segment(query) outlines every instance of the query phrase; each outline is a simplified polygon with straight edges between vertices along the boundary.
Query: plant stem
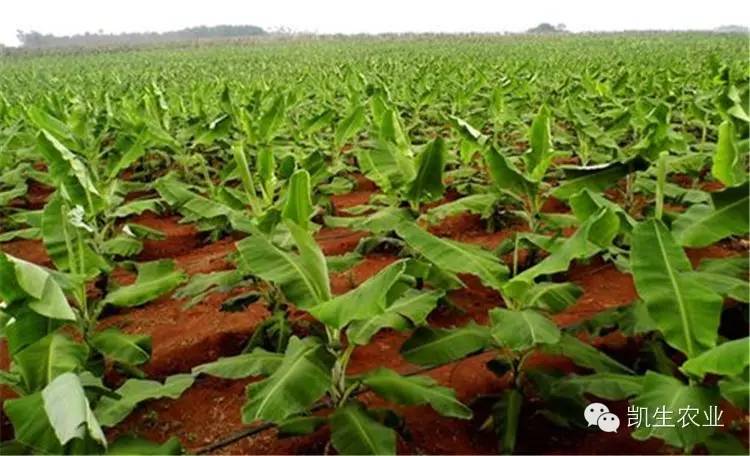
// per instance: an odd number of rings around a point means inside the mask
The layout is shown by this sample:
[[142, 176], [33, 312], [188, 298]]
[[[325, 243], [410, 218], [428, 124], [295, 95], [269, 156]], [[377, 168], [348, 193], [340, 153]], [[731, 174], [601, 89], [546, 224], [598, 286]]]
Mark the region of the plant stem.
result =
[[517, 274], [518, 266], [518, 260], [519, 238], [519, 233], [516, 232], [514, 238], [515, 238], [514, 242], [513, 263], [512, 267], [513, 267], [512, 273], [514, 278]]
[[666, 176], [666, 160], [669, 153], [665, 151], [660, 153], [657, 163], [657, 181], [656, 190], [655, 213], [655, 217], [657, 220], [661, 220], [663, 213], [664, 191]]
[[536, 195], [534, 195], [529, 197], [528, 202], [529, 200], [528, 216], [529, 214], [529, 228], [532, 233], [536, 233], [538, 228], [538, 223], [539, 207], [540, 205]]
[[625, 202], [625, 209], [628, 214], [633, 215], [632, 211], [633, 207], [634, 193], [633, 195], [634, 177], [635, 177], [631, 169], [626, 178], [626, 186], [625, 199], [624, 204]]
[[247, 195], [252, 215], [257, 217], [260, 213], [260, 203], [257, 196], [255, 184], [248, 163], [247, 158], [245, 154], [243, 145], [240, 143], [236, 143], [232, 149], [244, 188]]

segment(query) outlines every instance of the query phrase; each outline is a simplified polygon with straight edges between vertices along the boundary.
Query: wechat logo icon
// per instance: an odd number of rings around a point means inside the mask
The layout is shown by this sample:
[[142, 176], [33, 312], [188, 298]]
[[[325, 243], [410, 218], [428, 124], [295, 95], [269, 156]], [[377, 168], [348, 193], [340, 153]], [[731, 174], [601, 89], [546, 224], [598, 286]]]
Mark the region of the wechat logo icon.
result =
[[608, 432], [616, 432], [620, 425], [620, 420], [616, 415], [610, 412], [607, 406], [601, 403], [590, 403], [584, 411], [584, 417], [589, 427], [590, 426], [597, 426], [601, 431]]

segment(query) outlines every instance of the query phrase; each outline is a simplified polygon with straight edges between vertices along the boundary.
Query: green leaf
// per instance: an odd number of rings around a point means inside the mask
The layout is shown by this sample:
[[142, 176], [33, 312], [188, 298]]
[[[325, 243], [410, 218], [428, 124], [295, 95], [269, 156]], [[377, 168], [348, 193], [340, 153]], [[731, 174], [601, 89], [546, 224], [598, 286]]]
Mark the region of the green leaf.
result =
[[394, 430], [385, 426], [374, 419], [359, 402], [351, 402], [341, 407], [336, 409], [330, 418], [331, 430], [331, 442], [339, 454], [363, 455], [393, 455], [396, 451], [396, 434]]
[[82, 230], [73, 226], [70, 222], [70, 210], [59, 194], [55, 194], [45, 207], [42, 217], [42, 236], [45, 248], [50, 257], [58, 270], [86, 275], [88, 277], [93, 277], [101, 270], [108, 270], [109, 268], [103, 258], [96, 254], [88, 244], [86, 237]]
[[93, 335], [89, 341], [92, 347], [109, 358], [121, 363], [132, 365], [138, 365], [144, 363], [149, 360], [151, 352], [151, 337], [147, 335], [134, 335], [126, 334], [116, 328], [108, 328]]
[[41, 232], [39, 228], [25, 228], [21, 229], [8, 231], [0, 233], [0, 243], [7, 242], [16, 239], [37, 239], [41, 238]]
[[402, 331], [425, 323], [428, 315], [436, 306], [438, 300], [444, 295], [444, 291], [438, 290], [427, 292], [421, 292], [414, 290], [408, 290], [405, 294], [389, 305], [383, 314], [377, 315], [371, 318], [352, 322], [347, 329], [347, 340], [352, 343], [363, 345], [367, 344], [374, 335], [383, 328], [390, 328]]
[[22, 183], [22, 184], [17, 185], [11, 189], [4, 191], [0, 191], [0, 205], [7, 206], [13, 200], [24, 196], [28, 194], [28, 189], [27, 185]]
[[526, 291], [518, 300], [522, 304], [524, 308], [532, 308], [554, 313], [559, 312], [574, 304], [583, 293], [582, 289], [576, 285], [570, 282], [563, 282], [559, 283], [553, 282], [545, 282], [543, 283], [535, 284]]
[[488, 137], [482, 133], [465, 120], [453, 115], [448, 115], [448, 119], [452, 125], [459, 133], [462, 138], [469, 141], [476, 146], [480, 147], [486, 143]]
[[212, 120], [207, 124], [200, 125], [196, 134], [193, 140], [193, 145], [199, 145], [210, 146], [215, 142], [229, 136], [232, 124], [232, 120], [230, 116], [226, 114], [222, 114]]
[[358, 217], [334, 217], [328, 216], [324, 219], [327, 226], [334, 227], [344, 227], [356, 230], [361, 230], [368, 231], [372, 233], [382, 233], [392, 231], [393, 227], [403, 221], [411, 220], [411, 216], [407, 213], [409, 212], [403, 208], [386, 207], [366, 216]]
[[286, 109], [285, 97], [282, 95], [278, 95], [269, 109], [263, 114], [258, 123], [258, 139], [262, 142], [266, 143], [270, 141], [283, 121], [283, 117]]
[[187, 280], [187, 276], [184, 272], [175, 269], [175, 263], [171, 260], [159, 260], [150, 262], [138, 264], [138, 275], [135, 283], [127, 286], [123, 286], [112, 291], [105, 297], [104, 302], [118, 307], [136, 307], [151, 301], [171, 291]]
[[113, 442], [109, 447], [106, 454], [112, 456], [124, 456], [135, 455], [150, 456], [179, 455], [183, 454], [183, 449], [178, 437], [172, 437], [160, 444], [136, 437], [127, 435], [123, 435]]
[[18, 310], [13, 312], [13, 317], [5, 313], [0, 313], [0, 326], [4, 326], [0, 333], [0, 337], [5, 337], [7, 341], [9, 355], [13, 356], [26, 347], [34, 343], [55, 331], [67, 322], [64, 320], [53, 320], [38, 314], [27, 307], [22, 307]]
[[330, 327], [341, 329], [351, 321], [369, 319], [383, 314], [386, 310], [386, 299], [390, 290], [404, 271], [406, 265], [403, 260], [392, 264], [354, 289], [308, 310], [318, 320]]
[[613, 401], [626, 399], [636, 395], [641, 391], [643, 383], [643, 377], [638, 376], [604, 372], [595, 374], [570, 377], [564, 380], [565, 383], [579, 388], [584, 392], [600, 398]]
[[396, 146], [403, 153], [408, 153], [410, 145], [407, 137], [403, 130], [398, 112], [394, 109], [386, 108], [379, 123], [379, 138]]
[[[719, 398], [715, 390], [699, 386], [689, 386], [672, 377], [659, 374], [649, 371], [645, 376], [641, 392], [631, 403], [637, 407], [643, 407], [652, 412], [663, 407], [668, 413], [670, 411], [676, 426], [672, 427], [640, 426], [630, 435], [637, 440], [645, 440], [649, 438], [658, 438], [675, 447], [681, 448], [689, 453], [697, 443], [704, 442], [710, 435], [716, 431], [716, 427], [699, 426], [691, 425], [684, 427], [675, 423], [681, 410], [689, 407], [703, 412], [717, 406]], [[700, 415], [697, 419], [703, 419]]]
[[40, 107], [36, 106], [31, 106], [28, 110], [29, 119], [41, 130], [45, 130], [50, 134], [58, 138], [69, 147], [75, 147], [76, 143], [74, 134], [69, 125], [59, 119]]
[[119, 388], [115, 392], [120, 398], [102, 397], [96, 407], [94, 412], [101, 425], [107, 427], [115, 426], [129, 415], [139, 403], [148, 400], [163, 398], [177, 399], [183, 392], [193, 384], [194, 378], [191, 374], [178, 374], [166, 378], [163, 384], [157, 381], [136, 379], [129, 379]]
[[324, 395], [330, 385], [332, 360], [321, 343], [311, 338], [301, 340], [296, 337], [291, 337], [281, 364], [268, 379], [248, 385], [247, 391], [248, 400], [242, 408], [243, 423], [251, 423], [259, 419], [278, 423], [289, 417], [308, 410], [314, 403]]
[[88, 356], [88, 350], [86, 346], [75, 342], [59, 332], [48, 335], [32, 344], [15, 354], [13, 360], [24, 380], [26, 392], [34, 392], [42, 389], [58, 376], [67, 372], [76, 372], [81, 370]]
[[401, 347], [401, 355], [410, 362], [421, 365], [436, 365], [443, 364], [463, 358], [467, 355], [482, 350], [491, 343], [490, 329], [472, 322], [463, 327], [452, 329], [443, 329], [427, 327], [420, 327], [414, 333]]
[[721, 396], [737, 407], [741, 408], [743, 410], [748, 410], [748, 406], [750, 403], [750, 389], [748, 386], [747, 372], [743, 377], [728, 378], [720, 380], [718, 383], [720, 390]]
[[390, 143], [381, 141], [376, 143], [374, 149], [362, 149], [356, 151], [357, 163], [361, 172], [369, 179], [376, 183], [378, 187], [387, 193], [398, 189], [407, 183], [412, 181], [416, 174], [413, 161], [409, 155], [405, 151]]
[[334, 143], [337, 150], [340, 150], [348, 140], [354, 136], [365, 125], [365, 111], [363, 106], [357, 106], [343, 119], [338, 124], [335, 130]]
[[279, 436], [283, 438], [293, 436], [306, 435], [311, 433], [327, 423], [327, 418], [318, 416], [297, 416], [285, 420], [278, 424], [277, 428], [279, 433]]
[[146, 147], [146, 138], [148, 135], [148, 130], [144, 130], [133, 139], [128, 138], [124, 141], [118, 141], [118, 145], [122, 142], [121, 146], [125, 148], [118, 160], [114, 165], [109, 173], [109, 179], [114, 179], [120, 172], [128, 167], [137, 160], [144, 156], [147, 150]]
[[396, 232], [409, 246], [441, 269], [455, 274], [460, 273], [472, 274], [478, 276], [483, 284], [497, 290], [501, 290], [508, 273], [507, 269], [494, 254], [475, 245], [466, 244], [435, 236], [424, 230], [414, 223], [410, 222], [403, 222], [396, 226]]
[[192, 375], [205, 374], [220, 378], [235, 379], [261, 375], [268, 376], [278, 369], [283, 360], [283, 355], [279, 353], [275, 353], [267, 351], [261, 348], [255, 348], [252, 352], [229, 357], [222, 357], [215, 361], [197, 366], [192, 369]]
[[519, 197], [524, 196], [533, 197], [536, 192], [537, 183], [529, 179], [522, 173], [502, 154], [494, 148], [489, 148], [484, 155], [488, 169], [494, 185], [500, 191], [506, 190]]
[[697, 282], [689, 280], [684, 274], [693, 270], [684, 251], [677, 244], [667, 229], [660, 221], [650, 220], [638, 224], [633, 233], [631, 253], [631, 265], [638, 294], [646, 304], [650, 315], [669, 344], [692, 358], [713, 347], [716, 343], [722, 300], [719, 295]]
[[110, 255], [114, 255], [124, 257], [130, 257], [136, 255], [142, 251], [143, 247], [143, 243], [135, 238], [123, 235], [118, 236], [108, 240], [101, 244], [101, 252]]
[[747, 170], [743, 162], [742, 157], [738, 150], [735, 139], [735, 131], [733, 122], [726, 120], [720, 124], [718, 131], [718, 139], [711, 169], [712, 174], [727, 187], [732, 187], [745, 181], [747, 177]]
[[44, 409], [44, 401], [40, 392], [14, 399], [6, 399], [3, 405], [5, 413], [13, 425], [15, 440], [41, 454], [62, 454], [62, 447]]
[[538, 181], [543, 177], [549, 164], [549, 159], [552, 148], [550, 126], [550, 112], [547, 106], [543, 105], [534, 119], [529, 131], [529, 137], [531, 148], [524, 156], [528, 175], [533, 176], [533, 180]]
[[106, 439], [100, 426], [91, 409], [83, 388], [77, 375], [70, 373], [65, 373], [55, 378], [42, 392], [44, 408], [50, 423], [59, 441], [63, 445], [75, 438], [83, 439], [87, 435], [100, 444], [106, 446]]
[[316, 131], [321, 130], [328, 126], [332, 125], [334, 112], [330, 109], [325, 109], [320, 113], [309, 119], [304, 122], [302, 128], [303, 132], [308, 135]]
[[244, 270], [275, 284], [281, 288], [287, 298], [298, 307], [306, 309], [330, 300], [330, 289], [325, 258], [309, 233], [293, 224], [287, 224], [300, 250], [299, 256], [283, 250], [275, 246], [267, 236], [256, 230], [251, 236], [240, 241], [236, 244], [240, 257], [240, 264]]
[[362, 383], [371, 388], [376, 394], [393, 403], [408, 405], [417, 405], [428, 404], [443, 416], [465, 419], [471, 418], [473, 411], [456, 399], [455, 393], [452, 389], [440, 386], [434, 379], [424, 376], [402, 376], [392, 370], [384, 368], [379, 368], [362, 376]]
[[622, 178], [633, 172], [648, 169], [649, 163], [639, 155], [625, 162], [614, 162], [600, 165], [569, 167], [562, 168], [565, 173], [565, 179], [556, 187], [552, 190], [551, 195], [559, 199], [566, 200], [575, 194], [585, 189], [596, 193], [600, 193], [604, 190], [616, 184]]
[[743, 372], [750, 364], [750, 336], [745, 338], [729, 341], [715, 347], [693, 358], [688, 360], [682, 365], [681, 370], [686, 373], [694, 375], [701, 378], [709, 373], [727, 376], [736, 376]]
[[327, 269], [332, 272], [343, 272], [349, 270], [357, 264], [362, 261], [363, 257], [360, 253], [353, 251], [340, 255], [326, 256]]
[[159, 230], [143, 225], [131, 222], [125, 224], [125, 228], [134, 235], [137, 239], [158, 240], [162, 240], [166, 239], [166, 234]]
[[442, 197], [445, 190], [443, 182], [443, 171], [445, 166], [446, 148], [444, 140], [438, 137], [426, 146], [425, 150], [417, 157], [417, 173], [415, 177], [411, 182], [406, 192], [407, 199], [412, 202], [432, 201]]
[[184, 217], [183, 221], [184, 223], [210, 219], [220, 217], [230, 217], [237, 213], [233, 209], [215, 200], [210, 199], [200, 195], [190, 189], [188, 185], [178, 179], [174, 173], [171, 173], [157, 180], [154, 187], [162, 198], [171, 206], [179, 211]]
[[447, 217], [467, 213], [488, 216], [495, 204], [499, 200], [500, 196], [492, 193], [486, 193], [467, 196], [448, 203], [437, 206], [429, 210], [424, 216], [432, 225]]
[[199, 303], [210, 293], [216, 291], [227, 291], [232, 289], [244, 280], [240, 270], [230, 270], [228, 271], [220, 271], [209, 273], [192, 275], [186, 284], [175, 290], [173, 297], [176, 299], [189, 299], [182, 308], [189, 308]]
[[733, 235], [742, 235], [747, 233], [750, 226], [750, 216], [747, 209], [750, 202], [750, 183], [741, 186], [727, 189], [721, 192], [711, 194], [714, 207], [704, 204], [694, 204], [674, 220], [673, 227], [674, 237], [680, 245], [688, 247], [702, 247], [710, 245], [720, 240]]
[[723, 297], [728, 297], [737, 301], [746, 303], [750, 302], [750, 283], [746, 280], [741, 279], [722, 274], [699, 271], [692, 271], [685, 274], [687, 281], [695, 281], [699, 283]]
[[44, 268], [0, 252], [0, 275], [3, 285], [0, 289], [0, 297], [9, 303], [23, 301], [32, 310], [40, 315], [53, 319], [73, 321], [76, 317], [62, 289], [51, 274]]
[[61, 194], [68, 201], [88, 207], [92, 206], [94, 196], [100, 196], [98, 191], [85, 161], [72, 152], [48, 131], [42, 130], [38, 137], [39, 150], [49, 167], [49, 174], [58, 186]]
[[288, 185], [286, 198], [282, 212], [282, 217], [290, 220], [303, 229], [307, 230], [309, 225], [309, 219], [313, 213], [313, 208], [310, 193], [310, 174], [305, 170], [298, 170], [292, 176]]
[[493, 419], [495, 428], [500, 437], [500, 449], [505, 454], [512, 454], [515, 448], [517, 437], [517, 432], [520, 419], [520, 414], [524, 399], [522, 394], [514, 388], [510, 388], [503, 392], [501, 397], [493, 406]]
[[594, 193], [587, 189], [585, 189], [572, 196], [567, 200], [575, 216], [580, 222], [584, 222], [605, 208], [617, 214], [621, 221], [621, 227], [629, 232], [637, 222], [621, 207], [600, 194]]
[[248, 162], [243, 143], [237, 142], [232, 145], [232, 152], [236, 165], [237, 170], [239, 174], [244, 188], [248, 203], [250, 204], [252, 212], [257, 214], [260, 210], [260, 202], [257, 196], [257, 192], [251, 170], [250, 171]]
[[557, 343], [543, 347], [544, 351], [551, 354], [561, 355], [567, 357], [577, 365], [591, 369], [598, 373], [631, 374], [635, 374], [632, 370], [625, 366], [588, 344], [569, 334], [563, 333]]
[[500, 308], [495, 308], [490, 311], [492, 325], [491, 334], [496, 343], [501, 347], [510, 349], [514, 351], [524, 351], [540, 344], [554, 344], [559, 341], [561, 334], [555, 323], [539, 313], [532, 310], [511, 310]]
[[[276, 182], [276, 169], [275, 156], [273, 150], [268, 146], [257, 151], [256, 160], [257, 172], [260, 179], [261, 189], [268, 200], [272, 199], [274, 191], [274, 186]], [[307, 166], [304, 162], [302, 166]]]
[[698, 272], [708, 273], [716, 275], [725, 275], [732, 278], [746, 279], [750, 271], [750, 264], [744, 255], [743, 255], [724, 258], [713, 258], [703, 259], [697, 267]]
[[599, 250], [609, 246], [619, 230], [620, 220], [613, 212], [607, 209], [603, 209], [584, 222], [574, 234], [568, 238], [546, 258], [532, 267], [518, 274], [505, 284], [502, 290], [506, 296], [516, 299], [525, 293], [532, 287], [536, 278], [542, 275], [551, 274], [566, 271], [573, 260], [586, 258], [594, 254]]

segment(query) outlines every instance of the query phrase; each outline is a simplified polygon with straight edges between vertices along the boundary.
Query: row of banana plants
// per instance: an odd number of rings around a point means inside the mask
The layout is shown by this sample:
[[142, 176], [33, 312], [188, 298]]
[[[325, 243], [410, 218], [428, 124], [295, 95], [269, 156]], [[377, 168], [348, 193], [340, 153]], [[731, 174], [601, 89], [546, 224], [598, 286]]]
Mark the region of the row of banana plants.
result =
[[[604, 68], [595, 63], [569, 75], [546, 80], [539, 64], [502, 66], [433, 57], [440, 52], [411, 49], [398, 55], [415, 73], [407, 76], [393, 61], [372, 57], [373, 73], [350, 61], [336, 66], [332, 76], [297, 66], [267, 66], [289, 86], [271, 89], [266, 81], [204, 82], [190, 89], [167, 82], [168, 71], [145, 83], [130, 75], [140, 97], [127, 96], [94, 81], [84, 98], [71, 85], [61, 92], [50, 91], [59, 81], [46, 81], [42, 92], [11, 100], [0, 95], [1, 240], [41, 239], [55, 269], [46, 268], [0, 253], [1, 328], [12, 363], [0, 380], [17, 394], [2, 406], [14, 428], [15, 440], [3, 444], [8, 453], [167, 453], [181, 451], [177, 440], [156, 444], [127, 436], [109, 443], [102, 429], [116, 426], [144, 400], [178, 397], [202, 374], [233, 379], [263, 376], [249, 386], [242, 421], [272, 423], [289, 436], [330, 426], [332, 447], [344, 454], [393, 454], [405, 424], [392, 410], [368, 407], [361, 394], [367, 390], [396, 405], [427, 404], [444, 416], [469, 420], [473, 410], [429, 377], [380, 368], [354, 376], [347, 372], [352, 353], [384, 328], [412, 333], [400, 352], [410, 362], [430, 368], [488, 351], [496, 354], [488, 368], [512, 380], [483, 426], [496, 432], [501, 452], [514, 451], [522, 412], [531, 407], [557, 425], [578, 428], [587, 397], [629, 401], [635, 407], [707, 408], [722, 399], [747, 410], [748, 339], [721, 326], [722, 317], [747, 320], [747, 306], [723, 305], [725, 299], [747, 304], [746, 258], [706, 260], [694, 268], [684, 251], [747, 235], [748, 91], [736, 66], [707, 62], [692, 89], [675, 94], [674, 83], [696, 74], [684, 67], [659, 75], [648, 65]], [[159, 381], [146, 379], [141, 367], [150, 360], [151, 337], [100, 328], [104, 310], [140, 306], [171, 292], [195, 306], [212, 290], [253, 287], [237, 305], [267, 305], [272, 315], [251, 336], [241, 353]], [[576, 338], [582, 327], [559, 328], [551, 318], [576, 302], [583, 290], [564, 276], [571, 264], [601, 257], [634, 277], [639, 300], [627, 308], [605, 313], [584, 324], [586, 332], [619, 330], [645, 343], [642, 356], [628, 362], [611, 357]], [[163, 233], [131, 221], [145, 212], [178, 214], [214, 241], [240, 231], [246, 237], [237, 243], [236, 270], [187, 277], [171, 260], [136, 262], [145, 240], [162, 238]], [[451, 306], [448, 291], [464, 287], [467, 273], [499, 295], [487, 323], [447, 329], [430, 327], [427, 317], [436, 307]], [[427, 228], [451, 215], [478, 213], [489, 232], [508, 225], [524, 227], [494, 251], [432, 234]], [[631, 434], [638, 440], [654, 437], [690, 453], [698, 444], [718, 453], [745, 451], [727, 428], [642, 428]], [[350, 267], [368, 252], [385, 248], [399, 257], [392, 264], [347, 293], [333, 297], [328, 273]], [[322, 225], [368, 231], [355, 253], [326, 259], [313, 236]], [[353, 190], [352, 173], [362, 173], [380, 189], [367, 203], [335, 216], [330, 196]], [[566, 356], [587, 375], [558, 375], [527, 364], [532, 354], [539, 351]], [[57, 189], [40, 210], [28, 210], [13, 203], [27, 193], [30, 179]], [[722, 183], [721, 192], [677, 186], [668, 179], [676, 174]], [[304, 338], [289, 317], [294, 308], [308, 312], [316, 322]], [[134, 270], [137, 281], [123, 287], [109, 278], [117, 266]], [[102, 380], [109, 368], [128, 378], [116, 389]], [[547, 213], [542, 208], [553, 199], [565, 202], [571, 213]], [[197, 72], [196, 61], [169, 70], [174, 77]], [[14, 86], [11, 71], [0, 87]], [[670, 93], [657, 100], [645, 93]], [[221, 71], [237, 70], [235, 60]]]
[[[347, 219], [348, 225], [399, 238], [409, 259], [397, 262], [346, 295], [333, 298], [329, 290], [327, 263], [311, 236], [313, 208], [308, 171], [293, 171], [283, 199], [265, 198], [266, 177], [257, 188], [252, 174], [241, 142], [233, 150], [249, 212], [217, 204], [167, 175], [155, 185], [164, 201], [191, 221], [207, 221], [224, 216], [231, 225], [244, 227], [251, 235], [238, 244], [242, 274], [233, 274], [235, 284], [251, 275], [266, 281], [283, 302], [274, 315], [275, 325], [287, 304], [309, 311], [324, 327], [320, 338], [299, 339], [288, 335], [268, 351], [258, 346], [248, 353], [197, 368], [194, 372], [231, 377], [268, 374], [270, 379], [253, 386], [243, 416], [249, 423], [260, 418], [310, 431], [326, 421], [321, 417], [300, 417], [326, 394], [336, 411], [331, 417], [334, 446], [343, 452], [394, 452], [396, 438], [351, 396], [359, 387], [369, 387], [390, 400], [410, 404], [427, 403], [450, 416], [468, 418], [472, 413], [426, 377], [403, 377], [385, 368], [356, 379], [347, 379], [346, 368], [352, 350], [384, 327], [407, 329], [422, 325], [446, 289], [460, 285], [459, 273], [474, 274], [487, 286], [501, 293], [506, 306], [491, 312], [492, 327], [474, 325], [449, 331], [423, 328], [403, 347], [406, 358], [412, 362], [431, 364], [453, 361], [482, 349], [503, 350], [500, 372], [512, 371], [515, 385], [499, 404], [492, 420], [503, 437], [502, 450], [512, 451], [527, 377], [523, 361], [536, 349], [555, 350], [573, 359], [623, 390], [623, 398], [636, 394], [633, 385], [646, 380], [633, 376], [635, 372], [563, 333], [547, 317], [573, 303], [581, 291], [574, 284], [536, 280], [568, 269], [570, 262], [603, 253], [633, 273], [646, 310], [636, 326], [660, 330], [669, 346], [687, 355], [687, 374], [700, 378], [708, 373], [736, 376], [735, 387], [747, 365], [736, 361], [729, 372], [703, 367], [703, 362], [717, 363], [712, 348], [726, 355], [728, 348], [716, 346], [722, 297], [742, 298], [742, 273], [716, 280], [728, 268], [737, 266], [737, 261], [716, 262], [693, 272], [681, 246], [706, 246], [746, 229], [747, 186], [737, 168], [739, 154], [731, 121], [722, 124], [713, 172], [730, 187], [673, 219], [673, 235], [662, 221], [669, 156], [662, 152], [651, 167], [645, 155], [592, 169], [570, 169], [573, 176], [547, 191], [543, 179], [554, 156], [549, 135], [549, 111], [543, 107], [529, 129], [530, 149], [517, 165], [478, 135], [473, 136], [488, 169], [491, 199], [466, 204], [471, 195], [436, 209], [446, 215], [478, 206], [480, 214], [506, 197], [521, 203], [518, 215], [532, 231], [515, 236], [515, 250], [522, 240], [549, 254], [542, 261], [520, 272], [515, 260], [511, 271], [494, 255], [480, 248], [433, 236], [414, 222], [421, 202], [438, 199], [444, 192], [445, 143], [437, 138], [418, 153], [414, 165], [398, 167], [403, 183], [391, 186], [380, 183], [389, 205], [371, 214]], [[115, 226], [96, 210], [107, 199], [89, 177], [85, 164], [45, 129], [39, 136], [41, 149], [51, 165], [50, 174], [60, 188], [43, 209], [39, 229], [57, 270], [50, 271], [4, 255], [4, 313], [11, 321], [6, 332], [15, 368], [3, 378], [24, 397], [7, 402], [6, 411], [18, 428], [26, 430], [25, 420], [41, 423], [38, 416], [26, 416], [31, 401], [43, 403], [49, 426], [58, 440], [36, 441], [37, 434], [18, 433], [17, 441], [52, 453], [71, 440], [78, 445], [105, 444], [96, 418], [107, 425], [117, 424], [139, 401], [114, 393], [131, 407], [114, 419], [91, 412], [84, 388], [99, 388], [96, 404], [110, 404], [100, 379], [104, 358], [137, 375], [137, 365], [149, 360], [150, 338], [125, 334], [115, 329], [96, 331], [96, 321], [104, 306], [137, 306], [175, 288], [186, 279], [168, 260], [139, 264], [137, 283], [110, 291], [101, 299], [90, 299], [85, 283], [111, 270], [104, 245], [135, 237], [126, 223], [118, 236], [104, 241], [101, 233]], [[656, 211], [648, 220], [638, 220], [597, 193], [637, 169], [654, 170]], [[383, 151], [408, 164], [408, 145], [399, 156], [398, 143], [406, 140], [398, 132], [398, 120], [392, 110], [384, 112], [382, 146], [368, 152], [371, 169], [383, 175]], [[179, 393], [192, 383], [191, 376], [174, 376], [162, 385], [144, 380], [129, 380], [120, 389], [125, 393], [152, 386], [152, 392], [135, 396], [141, 400]], [[54, 389], [64, 396], [69, 388], [76, 391], [84, 419], [53, 422]], [[568, 199], [573, 211], [572, 219], [543, 219], [539, 202], [550, 195]], [[353, 429], [345, 427], [380, 429], [384, 446], [352, 446], [363, 442], [349, 442]], [[568, 239], [542, 234], [560, 223], [578, 227]], [[704, 440], [683, 441], [671, 436], [664, 441], [688, 449]], [[42, 353], [49, 363], [41, 372], [28, 366]], [[746, 339], [728, 343], [741, 361]], [[579, 394], [600, 381], [578, 378]], [[416, 282], [437, 291], [413, 290]], [[81, 423], [88, 423], [89, 434], [79, 432]], [[155, 202], [143, 199], [121, 207]], [[461, 121], [460, 126], [470, 132], [473, 127]], [[83, 342], [70, 338], [72, 329]], [[400, 209], [404, 198], [411, 206]], [[704, 294], [706, 303], [695, 301]], [[318, 389], [309, 388], [314, 378]]]

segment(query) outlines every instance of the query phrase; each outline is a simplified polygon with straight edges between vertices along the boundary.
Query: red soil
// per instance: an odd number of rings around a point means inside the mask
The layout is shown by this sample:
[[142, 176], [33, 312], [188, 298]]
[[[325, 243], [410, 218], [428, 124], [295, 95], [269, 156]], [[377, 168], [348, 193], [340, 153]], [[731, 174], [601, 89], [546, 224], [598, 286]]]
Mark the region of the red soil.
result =
[[190, 224], [183, 224], [179, 223], [181, 217], [176, 215], [172, 216], [157, 215], [150, 212], [146, 212], [131, 219], [130, 222], [143, 225], [162, 232], [167, 237], [162, 240], [143, 240], [143, 250], [137, 259], [144, 261], [174, 257], [188, 253], [202, 244], [200, 233], [194, 225]]
[[38, 210], [43, 208], [50, 195], [55, 191], [55, 189], [46, 185], [30, 179], [27, 183], [27, 193], [22, 197], [16, 198], [9, 203], [9, 207], [24, 208], [31, 210]]
[[35, 240], [17, 239], [1, 244], [0, 245], [0, 250], [12, 256], [46, 267], [52, 267], [52, 261], [47, 252], [41, 240]]
[[356, 206], [368, 204], [371, 196], [376, 193], [371, 190], [359, 190], [350, 193], [339, 195], [331, 195], [330, 200], [334, 211], [334, 215], [341, 216], [351, 215], [346, 212], [346, 209]]
[[321, 249], [327, 256], [332, 256], [339, 255], [350, 252], [356, 248], [360, 240], [370, 234], [363, 231], [353, 231], [346, 228], [333, 228], [323, 227], [316, 233], [315, 238]]

